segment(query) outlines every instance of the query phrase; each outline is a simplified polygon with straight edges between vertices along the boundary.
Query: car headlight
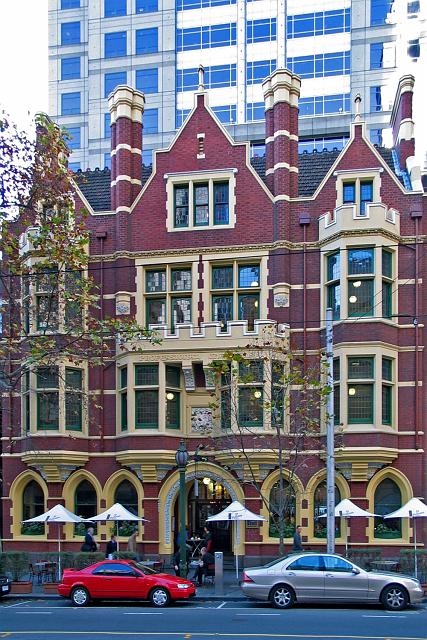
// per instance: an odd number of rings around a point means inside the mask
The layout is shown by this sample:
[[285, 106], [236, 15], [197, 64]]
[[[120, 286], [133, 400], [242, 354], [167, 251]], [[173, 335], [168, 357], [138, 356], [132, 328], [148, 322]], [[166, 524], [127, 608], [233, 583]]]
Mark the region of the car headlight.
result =
[[191, 585], [188, 584], [178, 583], [178, 586], [177, 584], [178, 589], [186, 589], [190, 588]]

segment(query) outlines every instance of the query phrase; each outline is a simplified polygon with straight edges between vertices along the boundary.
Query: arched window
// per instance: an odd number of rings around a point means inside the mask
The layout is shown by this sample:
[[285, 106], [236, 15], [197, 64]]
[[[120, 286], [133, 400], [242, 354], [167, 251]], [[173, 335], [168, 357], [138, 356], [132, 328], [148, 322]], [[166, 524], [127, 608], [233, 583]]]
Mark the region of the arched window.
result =
[[[327, 518], [322, 516], [326, 516], [327, 508], [327, 488], [326, 481], [323, 481], [319, 484], [318, 484], [314, 493], [314, 537], [319, 538], [327, 538]], [[341, 518], [335, 518], [335, 537], [339, 537], [341, 534]], [[337, 486], [335, 484], [335, 504], [338, 504], [341, 500], [340, 492]]]
[[273, 486], [270, 491], [269, 502], [270, 507], [269, 524], [269, 535], [276, 538], [280, 537], [280, 527], [283, 527], [283, 537], [288, 538], [292, 537], [295, 531], [296, 524], [296, 498], [294, 489], [288, 481], [284, 480], [283, 485], [283, 493], [281, 494], [278, 480]]
[[[391, 478], [386, 478], [378, 485], [375, 491], [374, 502], [374, 512], [379, 515], [385, 515], [394, 511], [400, 508], [402, 504], [401, 492], [397, 484]], [[376, 518], [374, 526], [374, 537], [384, 539], [400, 538], [402, 534], [401, 524], [402, 522], [400, 518], [396, 519], [390, 519]]]
[[[92, 484], [87, 480], [82, 480], [77, 487], [75, 493], [75, 499], [74, 512], [79, 516], [86, 519], [96, 515], [97, 511], [97, 497], [96, 492]], [[75, 526], [75, 535], [84, 535], [87, 528], [90, 526], [94, 527], [96, 533], [96, 523], [81, 523], [76, 525]]]
[[[133, 514], [138, 515], [138, 497], [137, 492], [133, 484], [128, 480], [124, 480], [117, 486], [114, 497], [114, 501], [121, 504]], [[134, 530], [138, 528], [138, 521], [126, 521], [119, 523], [119, 535], [124, 536], [130, 536]]]
[[[26, 486], [23, 492], [22, 499], [22, 510], [23, 520], [29, 519], [42, 514], [44, 511], [44, 494], [39, 484], [35, 480], [31, 480]], [[42, 535], [45, 531], [45, 525], [42, 523], [27, 523], [21, 525], [21, 533], [24, 535]]]

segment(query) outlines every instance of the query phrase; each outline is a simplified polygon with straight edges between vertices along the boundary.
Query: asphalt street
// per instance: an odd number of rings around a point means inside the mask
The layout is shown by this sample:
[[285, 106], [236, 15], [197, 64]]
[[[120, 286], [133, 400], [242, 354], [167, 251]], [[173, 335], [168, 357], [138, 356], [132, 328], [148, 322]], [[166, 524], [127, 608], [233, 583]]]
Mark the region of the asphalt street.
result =
[[157, 610], [145, 603], [105, 603], [93, 605], [82, 609], [73, 608], [69, 601], [12, 601], [7, 599], [0, 602], [0, 638], [35, 640], [88, 640], [97, 638], [119, 640], [141, 639], [166, 640], [205, 640], [211, 638], [223, 638], [227, 640], [255, 639], [322, 640], [427, 640], [427, 608], [425, 604], [400, 612], [388, 612], [379, 607], [353, 607], [297, 606], [288, 611], [277, 611], [264, 604], [240, 602], [214, 602], [178, 603], [167, 609]]

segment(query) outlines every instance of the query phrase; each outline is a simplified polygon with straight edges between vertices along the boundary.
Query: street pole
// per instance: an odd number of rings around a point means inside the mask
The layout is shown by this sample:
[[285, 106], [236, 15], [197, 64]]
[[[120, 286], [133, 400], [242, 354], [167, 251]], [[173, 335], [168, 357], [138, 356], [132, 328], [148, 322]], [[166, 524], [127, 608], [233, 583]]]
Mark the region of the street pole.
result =
[[326, 309], [326, 347], [327, 369], [327, 387], [330, 389], [327, 397], [327, 498], [327, 553], [335, 553], [335, 470], [334, 447], [334, 402], [333, 369], [333, 335], [332, 308]]
[[180, 524], [180, 546], [179, 544], [180, 556], [179, 569], [180, 577], [186, 578], [187, 574], [187, 564], [186, 533], [185, 520], [186, 522], [185, 505], [185, 474], [188, 461], [188, 453], [186, 449], [185, 441], [181, 439], [179, 447], [176, 453], [176, 460], [179, 472], [180, 488], [179, 504]]

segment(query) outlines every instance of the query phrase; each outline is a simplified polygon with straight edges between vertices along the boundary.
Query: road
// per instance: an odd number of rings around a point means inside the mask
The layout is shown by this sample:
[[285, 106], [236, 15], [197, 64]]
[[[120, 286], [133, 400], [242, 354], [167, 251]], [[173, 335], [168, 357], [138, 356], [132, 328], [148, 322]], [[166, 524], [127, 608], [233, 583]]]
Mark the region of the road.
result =
[[264, 604], [240, 602], [210, 602], [178, 603], [165, 610], [157, 610], [145, 603], [102, 603], [82, 609], [73, 608], [68, 601], [45, 601], [41, 600], [21, 601], [3, 600], [0, 605], [0, 638], [15, 640], [87, 640], [100, 638], [107, 640], [205, 640], [209, 639], [240, 640], [244, 638], [251, 640], [285, 639], [290, 640], [427, 640], [427, 608], [425, 604], [400, 612], [387, 612], [379, 607], [353, 607], [297, 606], [288, 611], [277, 611]]

